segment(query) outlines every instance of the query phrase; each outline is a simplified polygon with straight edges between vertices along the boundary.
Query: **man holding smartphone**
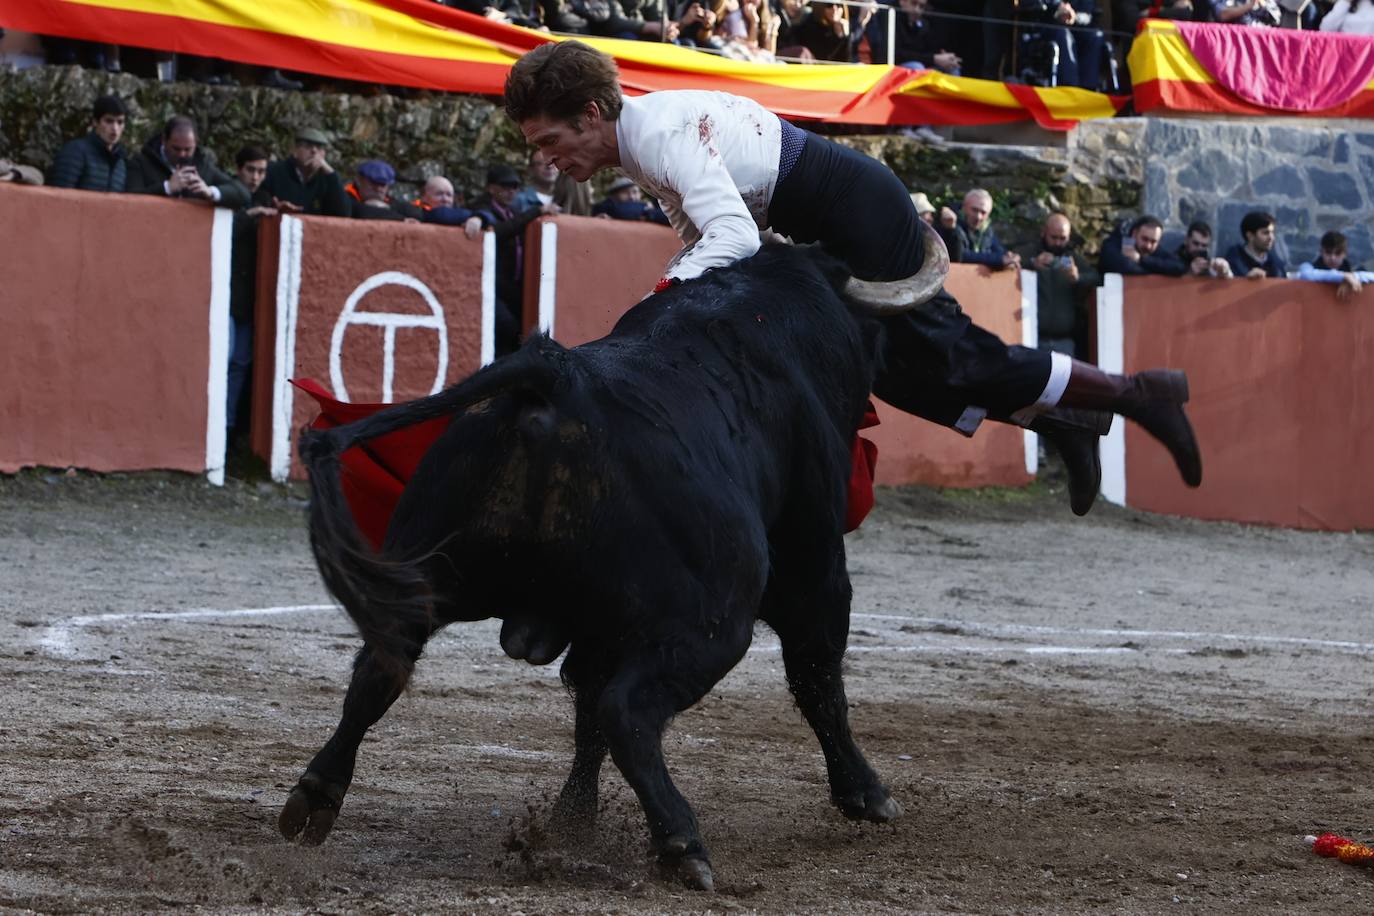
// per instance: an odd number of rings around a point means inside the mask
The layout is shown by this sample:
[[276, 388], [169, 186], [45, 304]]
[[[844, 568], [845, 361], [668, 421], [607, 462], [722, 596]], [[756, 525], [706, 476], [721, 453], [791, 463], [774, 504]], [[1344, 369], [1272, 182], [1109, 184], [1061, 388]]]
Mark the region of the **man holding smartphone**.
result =
[[209, 152], [198, 147], [196, 123], [189, 117], [178, 115], [169, 120], [160, 134], [149, 139], [138, 154], [129, 161], [126, 191], [130, 192], [204, 200], [226, 207], [238, 208], [249, 204], [245, 189], [230, 176], [218, 168]]

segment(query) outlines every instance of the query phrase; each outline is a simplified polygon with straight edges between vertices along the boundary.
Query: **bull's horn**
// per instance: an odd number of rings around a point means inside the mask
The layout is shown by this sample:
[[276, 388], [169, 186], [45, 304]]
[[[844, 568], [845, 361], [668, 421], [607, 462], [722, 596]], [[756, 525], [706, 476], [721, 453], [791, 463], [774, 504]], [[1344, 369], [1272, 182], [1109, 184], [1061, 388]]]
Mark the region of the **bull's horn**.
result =
[[846, 295], [859, 305], [879, 315], [894, 314], [907, 311], [931, 299], [942, 289], [950, 267], [950, 262], [947, 248], [937, 232], [923, 220], [918, 220], [925, 249], [923, 263], [917, 273], [904, 279], [892, 281], [866, 281], [851, 277], [845, 288]]

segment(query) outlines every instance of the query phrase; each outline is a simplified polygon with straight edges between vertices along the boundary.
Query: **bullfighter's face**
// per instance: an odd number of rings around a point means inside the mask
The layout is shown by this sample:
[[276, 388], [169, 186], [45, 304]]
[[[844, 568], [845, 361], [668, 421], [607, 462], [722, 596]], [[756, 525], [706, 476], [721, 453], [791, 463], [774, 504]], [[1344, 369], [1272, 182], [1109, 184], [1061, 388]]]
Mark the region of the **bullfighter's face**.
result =
[[614, 121], [605, 120], [595, 102], [588, 102], [580, 116], [570, 121], [538, 114], [521, 122], [520, 128], [527, 141], [540, 150], [554, 167], [578, 181], [585, 181], [602, 168], [619, 164], [619, 153]]

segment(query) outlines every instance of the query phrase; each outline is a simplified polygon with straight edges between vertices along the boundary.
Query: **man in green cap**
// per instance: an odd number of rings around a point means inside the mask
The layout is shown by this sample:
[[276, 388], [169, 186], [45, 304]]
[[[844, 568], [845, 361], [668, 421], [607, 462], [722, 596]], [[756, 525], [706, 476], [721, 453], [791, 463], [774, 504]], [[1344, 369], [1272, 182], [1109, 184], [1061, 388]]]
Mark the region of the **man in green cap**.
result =
[[284, 212], [334, 216], [348, 216], [350, 209], [341, 179], [325, 158], [329, 142], [324, 133], [316, 128], [305, 127], [296, 131], [296, 143], [291, 158], [271, 162], [258, 193], [258, 199]]

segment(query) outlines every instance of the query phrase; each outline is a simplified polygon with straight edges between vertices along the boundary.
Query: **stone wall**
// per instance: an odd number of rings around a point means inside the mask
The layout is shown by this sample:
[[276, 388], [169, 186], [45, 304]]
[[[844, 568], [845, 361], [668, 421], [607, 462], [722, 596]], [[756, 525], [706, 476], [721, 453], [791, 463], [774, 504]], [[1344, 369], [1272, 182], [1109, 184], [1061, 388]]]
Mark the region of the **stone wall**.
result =
[[[1143, 212], [1154, 213], [1176, 234], [1197, 217], [1214, 225], [1221, 248], [1238, 240], [1240, 217], [1250, 209], [1267, 209], [1277, 217], [1281, 252], [1293, 262], [1312, 256], [1323, 231], [1339, 228], [1351, 238], [1352, 258], [1374, 265], [1374, 128], [1365, 123], [1137, 118], [1087, 121], [1070, 134], [1065, 148], [951, 144], [933, 147], [897, 133], [834, 138], [885, 161], [912, 190], [924, 190], [936, 204], [956, 206], [966, 190], [985, 186], [994, 196], [994, 219], [1004, 243], [1014, 246], [1035, 240], [1044, 216], [1056, 209], [1068, 213], [1084, 248], [1092, 254], [1115, 223]], [[347, 175], [361, 159], [380, 157], [395, 165], [406, 192], [433, 174], [446, 174], [467, 191], [480, 189], [486, 167], [497, 161], [522, 165], [526, 154], [523, 141], [492, 100], [480, 97], [418, 92], [411, 98], [294, 92], [155, 81], [70, 67], [40, 67], [22, 71], [0, 69], [0, 153], [46, 169], [62, 142], [87, 130], [90, 103], [100, 94], [116, 92], [130, 101], [132, 114], [125, 145], [134, 150], [173, 113], [191, 113], [202, 125], [202, 142], [227, 166], [239, 147], [253, 141], [280, 155], [289, 151], [297, 125], [317, 126], [334, 139], [331, 161]]]
[[21, 71], [0, 68], [0, 153], [47, 170], [61, 143], [88, 130], [91, 104], [100, 94], [118, 94], [128, 102], [131, 113], [123, 144], [132, 154], [175, 113], [189, 114], [200, 123], [200, 143], [214, 152], [221, 166], [232, 172], [234, 155], [244, 144], [258, 144], [279, 155], [289, 154], [298, 126], [316, 126], [332, 138], [329, 161], [347, 177], [358, 162], [373, 157], [390, 160], [408, 191], [431, 175], [446, 174], [461, 188], [479, 189], [488, 165], [500, 161], [522, 166], [526, 155], [523, 140], [497, 107], [482, 97], [435, 93], [407, 99], [385, 94], [369, 97], [340, 94], [288, 92], [254, 87], [231, 88], [188, 82], [169, 83], [72, 67], [37, 67]]
[[[282, 155], [290, 150], [297, 125], [318, 126], [334, 140], [330, 161], [347, 175], [360, 160], [377, 156], [393, 163], [406, 190], [433, 174], [448, 174], [461, 189], [478, 190], [487, 166], [498, 161], [521, 165], [526, 155], [523, 141], [491, 99], [435, 93], [408, 98], [289, 92], [251, 87], [229, 88], [186, 82], [172, 84], [72, 67], [40, 67], [22, 71], [0, 69], [0, 153], [46, 169], [63, 142], [87, 130], [90, 105], [96, 96], [115, 92], [130, 102], [131, 114], [124, 145], [134, 152], [173, 113], [190, 113], [201, 125], [201, 141], [227, 167], [240, 147], [252, 141]], [[912, 190], [925, 190], [934, 202], [956, 206], [967, 189], [982, 185], [993, 193], [999, 233], [1010, 245], [1035, 239], [1044, 216], [1052, 209], [1066, 208], [1091, 245], [1119, 210], [1135, 207], [1139, 188], [1114, 176], [1101, 183], [1077, 180], [1062, 149], [966, 145], [930, 146], [899, 134], [835, 138], [886, 161]]]
[[1241, 240], [1239, 224], [1246, 211], [1263, 210], [1274, 215], [1279, 239], [1277, 250], [1292, 267], [1316, 255], [1321, 234], [1338, 229], [1349, 237], [1352, 262], [1374, 265], [1374, 126], [1366, 121], [1225, 121], [1182, 119], [1146, 119], [1141, 148], [1150, 152], [1143, 170], [1142, 207], [1170, 225], [1180, 227], [1195, 219], [1207, 220], [1214, 227], [1219, 251]]

